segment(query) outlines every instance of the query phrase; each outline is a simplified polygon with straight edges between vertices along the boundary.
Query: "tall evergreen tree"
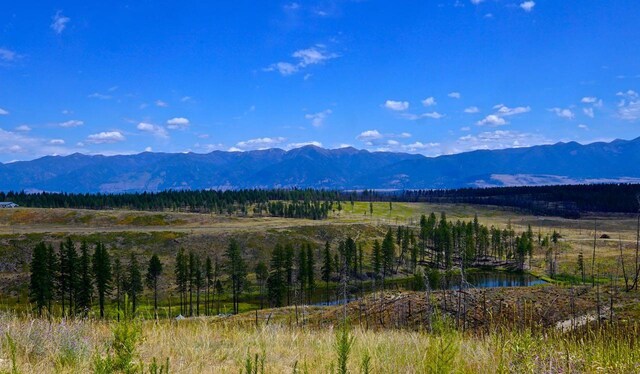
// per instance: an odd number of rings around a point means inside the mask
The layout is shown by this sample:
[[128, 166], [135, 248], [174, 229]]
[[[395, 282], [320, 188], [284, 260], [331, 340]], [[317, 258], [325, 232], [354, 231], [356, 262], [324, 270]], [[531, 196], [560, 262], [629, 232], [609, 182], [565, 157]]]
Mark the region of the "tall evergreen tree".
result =
[[393, 271], [393, 267], [395, 259], [395, 244], [393, 238], [393, 233], [391, 229], [389, 229], [386, 234], [381, 246], [382, 252], [382, 264], [383, 286], [385, 278], [391, 275]]
[[312, 244], [307, 244], [307, 265], [306, 263], [307, 271], [306, 269], [307, 276], [307, 289], [308, 303], [311, 304], [312, 302], [312, 297], [315, 290], [315, 261]]
[[305, 299], [305, 294], [307, 279], [308, 281], [307, 272], [307, 266], [306, 249], [303, 244], [300, 249], [298, 254], [297, 275], [297, 281], [299, 286], [300, 294], [300, 299], [303, 303]]
[[332, 260], [331, 249], [329, 241], [326, 241], [323, 254], [323, 263], [321, 269], [321, 278], [325, 283], [325, 287], [327, 302], [328, 303], [330, 302], [329, 297], [329, 283], [331, 279], [331, 276], [333, 272], [333, 267]]
[[183, 248], [180, 248], [176, 255], [176, 262], [174, 271], [176, 279], [176, 283], [179, 295], [180, 295], [180, 314], [184, 315], [186, 312], [185, 303], [186, 305], [186, 296], [188, 281], [188, 260]]
[[93, 280], [91, 262], [88, 245], [85, 240], [80, 245], [79, 270], [77, 292], [77, 303], [76, 308], [78, 312], [86, 316], [90, 310], [93, 294]]
[[116, 257], [114, 261], [113, 272], [113, 281], [115, 286], [116, 292], [117, 316], [118, 321], [120, 320], [121, 308], [121, 297], [124, 290], [125, 292], [125, 277], [124, 270], [121, 263], [120, 259]]
[[135, 315], [138, 304], [139, 297], [143, 290], [143, 285], [141, 271], [139, 267], [138, 262], [136, 257], [132, 252], [130, 259], [128, 267], [128, 275], [126, 281], [127, 285], [126, 289], [128, 294], [131, 298], [132, 304], [132, 313]]
[[48, 308], [50, 304], [49, 302], [53, 295], [53, 279], [49, 267], [49, 255], [47, 247], [44, 242], [40, 242], [35, 247], [33, 251], [30, 269], [30, 284], [29, 289], [30, 301], [35, 303], [38, 315], [42, 316], [43, 309]]
[[285, 257], [286, 257], [284, 248], [280, 244], [276, 244], [271, 256], [270, 264], [271, 270], [267, 282], [267, 292], [270, 305], [274, 307], [281, 307], [285, 293], [287, 292], [286, 279]]
[[245, 283], [247, 274], [246, 264], [242, 256], [241, 248], [235, 240], [232, 240], [229, 245], [225, 253], [227, 258], [226, 269], [228, 275], [231, 281], [233, 308], [233, 313], [236, 314], [239, 312], [239, 298]]
[[294, 278], [294, 248], [290, 244], [286, 244], [284, 250], [284, 266], [286, 274], [287, 301], [287, 305], [291, 305], [291, 289], [293, 288]]
[[214, 284], [213, 271], [213, 264], [211, 259], [208, 255], [205, 261], [205, 281], [206, 285], [205, 298], [205, 315], [210, 315], [211, 311], [210, 304], [211, 288]]
[[259, 287], [260, 309], [262, 309], [264, 305], [264, 293], [267, 280], [269, 276], [269, 271], [267, 265], [263, 261], [259, 261], [255, 268], [256, 279]]
[[153, 254], [149, 262], [147, 270], [146, 279], [147, 287], [153, 290], [154, 294], [154, 313], [157, 319], [158, 299], [158, 282], [163, 271], [163, 265], [159, 258], [157, 254]]
[[380, 242], [376, 239], [374, 242], [372, 251], [372, 255], [371, 261], [373, 269], [373, 273], [374, 277], [378, 277], [380, 274], [382, 267], [383, 261], [382, 252], [380, 244]]
[[193, 277], [196, 294], [196, 315], [200, 316], [200, 293], [204, 285], [204, 279], [201, 262], [200, 257], [196, 255], [194, 262], [194, 272]]
[[92, 264], [93, 266], [93, 273], [97, 290], [100, 314], [100, 318], [104, 318], [105, 304], [105, 299], [111, 289], [111, 285], [112, 277], [110, 256], [105, 247], [102, 243], [98, 242], [94, 251]]

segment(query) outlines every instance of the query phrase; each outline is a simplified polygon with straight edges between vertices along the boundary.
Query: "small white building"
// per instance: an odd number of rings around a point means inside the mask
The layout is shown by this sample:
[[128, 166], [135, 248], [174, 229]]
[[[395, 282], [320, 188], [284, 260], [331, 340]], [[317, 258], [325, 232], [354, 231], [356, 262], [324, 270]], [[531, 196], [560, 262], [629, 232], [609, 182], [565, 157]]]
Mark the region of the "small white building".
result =
[[0, 209], [5, 208], [16, 208], [20, 206], [12, 202], [0, 202]]

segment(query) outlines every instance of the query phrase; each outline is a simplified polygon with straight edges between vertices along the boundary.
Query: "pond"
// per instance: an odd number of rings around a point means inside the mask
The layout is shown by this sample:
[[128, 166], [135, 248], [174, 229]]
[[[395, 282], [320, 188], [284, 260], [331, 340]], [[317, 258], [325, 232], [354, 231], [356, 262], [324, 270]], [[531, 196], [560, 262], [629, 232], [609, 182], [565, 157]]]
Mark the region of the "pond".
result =
[[545, 281], [526, 273], [519, 273], [499, 272], [496, 271], [492, 272], [473, 272], [466, 274], [467, 282], [472, 286], [478, 288], [514, 287], [525, 287], [538, 285], [546, 283]]

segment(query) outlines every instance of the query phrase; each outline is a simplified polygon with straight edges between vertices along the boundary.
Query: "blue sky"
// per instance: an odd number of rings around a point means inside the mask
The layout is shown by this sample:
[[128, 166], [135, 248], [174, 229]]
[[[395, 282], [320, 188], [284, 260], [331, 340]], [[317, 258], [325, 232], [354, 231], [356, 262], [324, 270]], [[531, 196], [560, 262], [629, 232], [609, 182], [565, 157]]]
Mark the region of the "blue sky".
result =
[[350, 145], [359, 148], [439, 155], [471, 150], [525, 146], [575, 140], [583, 143], [640, 136], [640, 33], [640, 3], [636, 0], [589, 1], [455, 0], [427, 1], [328, 0], [306, 1], [162, 2], [141, 0], [128, 2], [26, 1], [6, 3], [0, 15], [0, 162], [31, 159], [45, 155], [74, 153], [105, 154], [152, 152], [209, 152], [213, 150], [246, 150], [276, 147], [287, 149], [310, 143], [335, 148]]

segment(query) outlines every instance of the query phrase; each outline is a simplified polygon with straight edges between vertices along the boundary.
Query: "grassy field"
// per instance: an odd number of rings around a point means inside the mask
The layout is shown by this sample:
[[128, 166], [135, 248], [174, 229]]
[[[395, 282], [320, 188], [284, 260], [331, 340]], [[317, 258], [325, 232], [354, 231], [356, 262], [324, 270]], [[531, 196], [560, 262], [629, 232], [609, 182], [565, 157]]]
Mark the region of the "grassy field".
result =
[[[27, 208], [0, 210], [0, 373], [11, 372], [14, 361], [21, 372], [88, 372], [95, 368], [97, 358], [108, 353], [117, 324], [93, 319], [60, 321], [31, 318], [27, 298], [28, 266], [33, 246], [42, 240], [56, 244], [69, 236], [75, 241], [104, 242], [114, 256], [124, 258], [133, 252], [146, 258], [156, 252], [166, 265], [161, 290], [161, 316], [169, 316], [169, 298], [173, 306], [172, 315], [177, 314], [177, 296], [172, 286], [174, 257], [178, 247], [220, 259], [230, 239], [238, 240], [251, 267], [259, 260], [267, 262], [275, 243], [311, 243], [318, 251], [327, 240], [334, 243], [351, 235], [369, 251], [374, 239], [381, 239], [388, 228], [403, 225], [416, 227], [422, 214], [445, 212], [449, 220], [471, 220], [476, 214], [481, 224], [503, 228], [510, 224], [519, 233], [530, 227], [544, 236], [558, 230], [562, 236], [558, 247], [559, 275], [553, 284], [535, 287], [467, 291], [464, 297], [465, 320], [460, 322], [460, 293], [434, 292], [428, 305], [424, 292], [397, 292], [375, 293], [346, 307], [286, 308], [254, 312], [258, 304], [257, 290], [249, 289], [239, 306], [245, 313], [232, 318], [204, 317], [172, 322], [166, 318], [157, 323], [146, 318], [133, 323], [141, 329], [133, 362], [149, 365], [154, 357], [162, 362], [169, 357], [171, 372], [242, 372], [248, 357], [264, 360], [265, 372], [337, 372], [336, 328], [346, 313], [354, 340], [348, 365], [351, 372], [364, 372], [363, 363], [369, 357], [370, 373], [583, 372], [639, 372], [640, 352], [636, 344], [638, 331], [633, 323], [640, 317], [640, 295], [636, 292], [621, 292], [620, 245], [628, 271], [632, 270], [636, 240], [636, 217], [621, 215], [587, 216], [577, 220], [538, 216], [492, 207], [443, 204], [397, 203], [374, 202], [371, 215], [369, 203], [357, 202], [321, 221], [259, 217], [243, 217], [171, 212], [103, 211], [64, 209], [33, 209]], [[577, 258], [583, 252], [588, 281], [593, 271], [598, 277], [598, 287], [578, 285]], [[423, 318], [430, 304], [445, 314], [435, 332], [428, 332]], [[544, 249], [535, 247], [530, 272], [543, 277], [547, 270]], [[143, 296], [140, 317], [152, 317], [148, 290]], [[221, 313], [231, 309], [228, 296], [221, 299]], [[596, 224], [596, 256], [593, 269], [591, 264]], [[563, 331], [567, 324], [581, 326], [572, 332]], [[111, 305], [107, 312], [112, 318], [116, 312]]]

